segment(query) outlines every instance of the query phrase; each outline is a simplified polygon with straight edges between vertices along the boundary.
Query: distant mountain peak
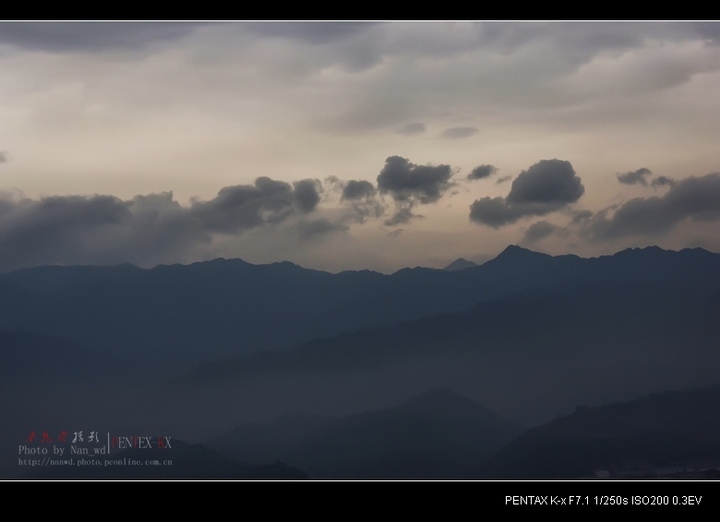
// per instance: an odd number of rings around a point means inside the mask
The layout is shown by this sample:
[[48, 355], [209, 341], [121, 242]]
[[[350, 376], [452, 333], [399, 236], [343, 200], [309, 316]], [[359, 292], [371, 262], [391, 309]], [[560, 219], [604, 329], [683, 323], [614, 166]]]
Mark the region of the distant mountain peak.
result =
[[461, 257], [457, 259], [445, 267], [443, 270], [450, 271], [457, 271], [462, 270], [473, 267], [478, 266], [476, 262], [469, 261]]
[[535, 259], [542, 257], [548, 258], [553, 256], [534, 251], [515, 245], [510, 245], [504, 249], [495, 259], [500, 259], [506, 261], [510, 260]]
[[660, 253], [673, 252], [668, 250], [665, 250], [657, 246], [646, 246], [648, 247], [643, 247], [627, 248], [623, 250], [616, 253], [615, 255], [629, 255], [633, 253], [639, 253], [637, 252], [648, 253]]
[[498, 256], [507, 255], [513, 255], [523, 253], [535, 253], [528, 249], [521, 247], [517, 245], [511, 244], [506, 247]]

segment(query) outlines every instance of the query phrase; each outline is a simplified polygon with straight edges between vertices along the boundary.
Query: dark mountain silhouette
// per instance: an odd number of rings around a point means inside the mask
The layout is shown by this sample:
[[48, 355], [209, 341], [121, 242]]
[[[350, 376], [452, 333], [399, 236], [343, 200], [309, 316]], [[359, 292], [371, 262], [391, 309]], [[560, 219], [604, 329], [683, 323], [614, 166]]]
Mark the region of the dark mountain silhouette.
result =
[[231, 361], [205, 365], [177, 379], [164, 392], [169, 398], [155, 407], [168, 412], [171, 402], [182, 396], [184, 410], [208, 425], [239, 414], [259, 421], [292, 410], [328, 415], [341, 415], [389, 405], [432, 388], [448, 386], [514, 420], [530, 425], [547, 421], [559, 413], [568, 413], [578, 403], [596, 405], [659, 391], [720, 383], [716, 370], [720, 362], [717, 340], [720, 336], [720, 294], [699, 298], [695, 292], [670, 288], [662, 284], [590, 283], [519, 294], [480, 304], [465, 312], [439, 315], [386, 328], [360, 331], [309, 342], [290, 352], [269, 352]]
[[47, 266], [19, 270], [0, 276], [0, 330], [19, 330], [66, 339], [74, 343], [124, 355], [140, 354], [152, 360], [155, 368], [172, 367], [266, 350], [285, 350], [308, 340], [360, 329], [387, 326], [438, 313], [463, 311], [480, 301], [496, 299], [510, 293], [587, 282], [661, 282], [702, 292], [720, 291], [720, 256], [700, 249], [673, 252], [656, 249], [635, 249], [593, 259], [582, 259], [575, 256], [549, 256], [510, 246], [492, 261], [464, 270], [403, 269], [390, 276], [368, 271], [333, 274], [305, 269], [288, 262], [255, 266], [240, 260], [218, 260], [188, 265], [163, 265], [146, 271], [126, 264], [115, 267], [69, 267]]
[[449, 271], [457, 271], [462, 270], [473, 267], [478, 266], [477, 264], [471, 261], [466, 260], [463, 258], [459, 258], [454, 261], [445, 267], [444, 270]]
[[40, 335], [17, 330], [13, 331], [0, 331], [0, 386], [4, 386], [22, 381], [31, 377], [40, 377], [44, 380], [57, 378], [61, 371], [71, 368], [80, 361], [84, 361], [89, 367], [87, 373], [97, 370], [92, 363], [99, 363], [102, 356], [96, 352], [80, 349], [68, 340], [55, 337]]
[[574, 413], [528, 431], [494, 455], [474, 473], [475, 477], [514, 478], [570, 478], [600, 476], [620, 477], [699, 476], [720, 468], [720, 387], [687, 391], [660, 393], [632, 401], [593, 407], [578, 406]]
[[286, 454], [288, 449], [299, 444], [320, 430], [337, 421], [336, 417], [295, 413], [285, 415], [266, 423], [246, 423], [239, 426], [219, 437], [209, 440], [207, 444], [240, 461], [255, 464], [270, 462]]
[[55, 436], [63, 430], [96, 429], [100, 426], [111, 428], [115, 419], [121, 424], [118, 428], [128, 427], [128, 421], [137, 410], [135, 405], [146, 395], [147, 382], [153, 371], [136, 358], [113, 355], [57, 337], [41, 335], [16, 330], [0, 334], [0, 416], [4, 420], [0, 424], [0, 477], [18, 477], [17, 447], [24, 442], [33, 430], [40, 436], [46, 429]]
[[[285, 439], [285, 445], [275, 445], [282, 436], [279, 432], [287, 426], [287, 421], [266, 425], [262, 432], [269, 436], [268, 442], [259, 453], [266, 456], [271, 445], [277, 457], [309, 471], [312, 478], [423, 478], [458, 477], [466, 475], [473, 463], [484, 458], [519, 434], [522, 429], [468, 399], [457, 395], [449, 389], [436, 389], [409, 400], [395, 407], [334, 420], [324, 419], [319, 423], [315, 418], [315, 428]], [[261, 433], [259, 427], [240, 427], [218, 441], [218, 447], [234, 457], [247, 454], [249, 448], [258, 449], [258, 439], [248, 447], [249, 432]], [[303, 426], [308, 427], [307, 418]]]
[[[697, 249], [669, 252], [657, 248], [631, 249], [594, 259], [543, 254], [512, 246], [488, 263], [456, 272], [415, 267], [387, 275], [367, 271], [332, 274], [304, 269], [288, 262], [256, 266], [236, 259], [142, 269], [128, 265], [116, 267], [38, 267], [0, 275], [0, 390], [4, 396], [0, 404], [0, 476], [19, 476], [14, 453], [30, 432], [101, 429], [125, 433], [163, 432], [190, 441], [208, 440], [237, 426], [262, 425], [288, 412], [339, 418], [393, 408], [402, 401], [445, 386], [519, 424], [539, 425], [582, 404], [594, 406], [662, 391], [719, 384], [720, 255]], [[287, 436], [264, 446], [269, 457], [257, 463], [273, 462], [276, 447], [299, 447], [303, 441]]]

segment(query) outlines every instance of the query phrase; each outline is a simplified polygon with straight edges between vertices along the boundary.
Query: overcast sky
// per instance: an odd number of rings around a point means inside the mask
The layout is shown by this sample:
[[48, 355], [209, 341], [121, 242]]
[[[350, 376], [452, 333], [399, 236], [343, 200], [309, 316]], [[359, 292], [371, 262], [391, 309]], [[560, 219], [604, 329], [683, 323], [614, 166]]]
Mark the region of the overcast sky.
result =
[[629, 247], [655, 245], [676, 250], [692, 246], [720, 252], [720, 23], [461, 23], [437, 22], [339, 23], [167, 23], [0, 23], [0, 272], [43, 264], [115, 264], [128, 261], [145, 267], [234, 256], [256, 264], [288, 260], [306, 267], [334, 271], [365, 268], [389, 273], [405, 266], [444, 267], [459, 256], [482, 263], [512, 243], [552, 254], [604, 255]]

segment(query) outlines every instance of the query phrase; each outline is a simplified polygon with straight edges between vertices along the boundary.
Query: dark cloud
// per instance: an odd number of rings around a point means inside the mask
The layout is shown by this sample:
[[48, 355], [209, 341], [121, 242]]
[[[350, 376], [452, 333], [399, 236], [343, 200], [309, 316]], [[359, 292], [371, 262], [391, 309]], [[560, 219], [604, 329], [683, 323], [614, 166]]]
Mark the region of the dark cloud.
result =
[[397, 156], [387, 157], [385, 165], [377, 178], [378, 191], [382, 194], [390, 194], [395, 202], [395, 214], [384, 222], [387, 227], [405, 223], [415, 217], [423, 217], [412, 213], [412, 209], [419, 204], [427, 204], [437, 202], [447, 190], [454, 185], [450, 180], [453, 174], [450, 165], [424, 166], [412, 164], [408, 159]]
[[596, 238], [603, 239], [628, 236], [651, 235], [668, 232], [683, 220], [710, 221], [720, 220], [720, 173], [713, 173], [699, 178], [695, 177], [688, 178], [675, 182], [667, 193], [661, 197], [637, 198], [628, 201], [617, 208], [611, 218], [607, 217], [608, 211], [599, 212], [589, 223], [587, 231]]
[[575, 67], [590, 60], [599, 53], [611, 51], [616, 52], [641, 47], [646, 38], [666, 39], [675, 36], [683, 39], [696, 38], [689, 34], [685, 36], [675, 34], [688, 32], [679, 23], [661, 24], [634, 23], [630, 22], [620, 24], [597, 22], [586, 22], [582, 23], [568, 22], [508, 23], [484, 22], [478, 25], [478, 40], [485, 47], [493, 48], [502, 53], [511, 53], [524, 46], [540, 46], [544, 49], [550, 49], [556, 59]]
[[527, 214], [522, 208], [509, 206], [504, 198], [498, 197], [495, 198], [485, 197], [474, 202], [470, 207], [470, 220], [474, 222], [496, 228], [512, 223], [516, 221]]
[[320, 192], [322, 192], [322, 186], [319, 180], [314, 180], [306, 179], [294, 183], [294, 194], [293, 194], [295, 202], [300, 211], [305, 213], [310, 212], [315, 209], [320, 200]]
[[512, 179], [512, 176], [508, 176], [510, 175], [506, 176], [503, 176], [497, 179], [496, 184], [500, 184], [510, 180]]
[[449, 128], [442, 132], [442, 138], [455, 139], [460, 139], [464, 138], [469, 137], [475, 134], [479, 131], [477, 128], [471, 127], [457, 127], [453, 128]]
[[413, 218], [423, 216], [413, 214], [410, 207], [405, 207], [397, 210], [395, 214], [390, 218], [384, 221], [384, 225], [389, 226], [395, 226], [401, 224], [407, 223]]
[[191, 208], [192, 215], [203, 223], [211, 232], [233, 233], [267, 223], [276, 223], [282, 221], [294, 213], [295, 207], [292, 186], [287, 183], [273, 180], [267, 177], [259, 177], [255, 182], [255, 186], [243, 185], [225, 187], [219, 191], [216, 198], [207, 202], [195, 202]]
[[128, 204], [115, 197], [105, 196], [84, 197], [71, 196], [69, 197], [48, 197], [37, 201], [26, 199], [18, 201], [7, 200], [3, 202], [4, 211], [0, 217], [0, 268], [18, 268], [30, 264], [57, 263], [63, 256], [84, 250], [87, 240], [99, 230], [112, 228], [128, 220], [131, 216]]
[[545, 221], [540, 221], [533, 224], [527, 229], [525, 233], [524, 238], [526, 242], [531, 243], [538, 241], [549, 236], [555, 232], [559, 228]]
[[387, 206], [377, 198], [377, 192], [371, 183], [365, 180], [354, 180], [344, 181], [339, 179], [335, 176], [331, 176], [326, 179], [326, 183], [330, 186], [332, 191], [340, 192], [341, 196], [341, 201], [351, 213], [345, 215], [344, 220], [359, 223], [364, 223], [368, 217], [374, 217], [378, 218], [384, 214]]
[[83, 264], [131, 262], [145, 265], [163, 262], [176, 262], [210, 245], [215, 234], [236, 235], [253, 228], [279, 224], [293, 217], [300, 218], [294, 229], [303, 238], [343, 229], [343, 225], [324, 220], [306, 221], [304, 216], [316, 208], [322, 186], [318, 180], [302, 180], [292, 184], [260, 176], [254, 184], [225, 187], [210, 201], [192, 200], [188, 208], [174, 201], [172, 193], [140, 195], [126, 201], [110, 196], [84, 196], [52, 197], [36, 200], [0, 193], [0, 270], [9, 270], [26, 266], [51, 263], [68, 264]]
[[578, 200], [585, 191], [581, 181], [568, 161], [553, 159], [551, 160], [542, 160], [519, 174], [512, 184], [510, 192], [506, 198], [497, 197], [493, 198], [486, 197], [475, 201], [470, 208], [470, 220], [495, 228], [512, 223], [525, 216], [548, 214]]
[[186, 22], [129, 22], [1, 22], [0, 27], [0, 44], [9, 44], [24, 48], [52, 52], [76, 51], [83, 52], [97, 52], [127, 49], [132, 50], [141, 49], [154, 42], [179, 39], [189, 34], [202, 24]]
[[341, 200], [357, 200], [372, 196], [375, 194], [375, 189], [371, 183], [365, 180], [351, 180], [347, 182], [342, 190]]
[[507, 198], [508, 203], [518, 204], [531, 203], [554, 205], [563, 205], [577, 201], [585, 191], [580, 179], [576, 174], [570, 162], [556, 159], [551, 160], [542, 160], [519, 174], [517, 178], [513, 181], [511, 190]]
[[697, 23], [693, 23], [692, 26], [702, 38], [711, 43], [717, 45], [720, 41], [720, 24], [716, 22], [699, 22]]
[[498, 169], [495, 166], [487, 164], [486, 164], [475, 167], [467, 177], [468, 180], [474, 180], [483, 179], [489, 177], [493, 174], [497, 172]]
[[452, 184], [450, 180], [453, 174], [449, 165], [428, 166], [415, 165], [407, 159], [397, 156], [387, 157], [385, 166], [377, 178], [378, 190], [384, 194], [390, 194], [397, 201], [405, 201], [418, 202], [425, 204], [437, 201]]
[[353, 213], [347, 217], [350, 219], [358, 223], [364, 223], [368, 217], [380, 218], [386, 211], [386, 206], [373, 197], [368, 197], [359, 201], [353, 201], [350, 207], [352, 212]]
[[262, 22], [258, 23], [244, 23], [241, 28], [262, 36], [276, 38], [283, 38], [313, 44], [321, 44], [334, 43], [345, 40], [357, 34], [370, 29], [377, 24], [368, 22]]
[[409, 123], [403, 126], [397, 130], [397, 133], [408, 136], [420, 134], [426, 132], [426, 127], [424, 123], [417, 122], [413, 123]]
[[664, 176], [659, 176], [659, 177], [652, 180], [651, 184], [653, 187], [664, 186], [670, 186], [670, 187], [674, 186], [676, 182], [674, 180]]
[[621, 174], [617, 174], [617, 178], [619, 182], [626, 184], [639, 184], [643, 186], [647, 186], [646, 176], [652, 176], [653, 174], [649, 169], [645, 168], [640, 168], [638, 170]]

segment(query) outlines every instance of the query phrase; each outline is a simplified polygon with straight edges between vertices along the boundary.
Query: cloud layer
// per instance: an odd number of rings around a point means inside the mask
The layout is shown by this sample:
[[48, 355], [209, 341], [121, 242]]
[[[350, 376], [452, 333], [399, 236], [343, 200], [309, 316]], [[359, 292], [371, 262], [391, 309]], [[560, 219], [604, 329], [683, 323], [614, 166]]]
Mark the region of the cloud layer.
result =
[[691, 177], [672, 183], [668, 192], [661, 197], [639, 198], [632, 199], [619, 206], [609, 218], [610, 209], [597, 213], [588, 225], [588, 231], [594, 238], [603, 240], [632, 236], [654, 236], [668, 232], [681, 222], [687, 219], [698, 221], [720, 221], [720, 173], [712, 173], [701, 177]]
[[474, 135], [480, 130], [474, 127], [452, 127], [454, 128], [449, 128], [442, 132], [442, 138], [453, 139], [461, 139], [469, 137]]
[[260, 176], [254, 184], [225, 187], [210, 201], [193, 200], [189, 207], [184, 207], [174, 200], [172, 193], [141, 195], [125, 201], [113, 196], [56, 196], [33, 200], [6, 194], [0, 195], [0, 270], [4, 271], [36, 264], [101, 263], [133, 262], [142, 264], [172, 261], [173, 257], [195, 252], [200, 247], [211, 243], [214, 235], [237, 235], [254, 228], [276, 225], [298, 217], [298, 229], [302, 235], [307, 236], [338, 229], [337, 225], [320, 221], [307, 221], [302, 217], [314, 211], [320, 199], [321, 184], [316, 180], [302, 180], [291, 184]]
[[[309, 178], [287, 183], [261, 175], [253, 184], [226, 186], [209, 200], [192, 199], [187, 206], [180, 205], [171, 192], [138, 195], [127, 200], [107, 195], [81, 196], [56, 196], [32, 199], [9, 192], [0, 192], [0, 272], [41, 264], [111, 264], [130, 262], [144, 266], [216, 256], [218, 241], [235, 240], [259, 230], [265, 238], [274, 235], [284, 241], [293, 237], [296, 245], [315, 242], [328, 234], [343, 233], [372, 219], [380, 219], [388, 228], [404, 224], [419, 216], [414, 211], [418, 206], [438, 203], [453, 185], [453, 169], [447, 165], [417, 165], [400, 156], [389, 156], [377, 178], [377, 186], [366, 180], [341, 180], [335, 177], [327, 178], [325, 187], [319, 180]], [[669, 232], [682, 222], [711, 222], [720, 220], [720, 172], [677, 180], [659, 176], [652, 183], [668, 187], [664, 195], [632, 199], [597, 212], [567, 208], [582, 197], [586, 189], [568, 161], [553, 159], [536, 162], [516, 177], [506, 197], [480, 198], [471, 205], [471, 221], [498, 229], [526, 217], [544, 215], [559, 211], [572, 217], [566, 228], [541, 220], [524, 229], [522, 241], [531, 244], [552, 236], [559, 238], [574, 234], [591, 242], [611, 243], [627, 237], [653, 238]], [[625, 177], [632, 185], [652, 175], [641, 170]], [[482, 165], [476, 168], [486, 177], [495, 167]]]
[[[535, 241], [558, 254], [598, 255], [652, 241], [668, 249], [695, 246], [718, 250], [720, 242], [702, 211], [681, 210], [683, 179], [718, 170], [717, 144], [720, 139], [720, 23], [468, 22], [341, 23], [243, 22], [221, 23], [124, 22], [0, 23], [0, 107], [0, 189], [16, 194], [0, 196], [0, 266], [55, 262], [185, 262], [219, 255], [261, 262], [284, 259], [324, 268], [397, 267], [419, 264], [441, 267], [458, 257], [488, 258], [511, 242]], [[389, 239], [388, 232], [400, 225], [406, 231]], [[541, 239], [544, 223], [558, 228]]]
[[56, 52], [78, 51], [94, 53], [111, 50], [140, 49], [154, 42], [175, 40], [190, 34], [204, 24], [191, 22], [157, 23], [150, 22], [140, 23], [108, 22], [99, 23], [93, 22], [75, 22], [71, 23], [55, 22], [0, 22], [0, 44], [9, 44], [29, 49]]

